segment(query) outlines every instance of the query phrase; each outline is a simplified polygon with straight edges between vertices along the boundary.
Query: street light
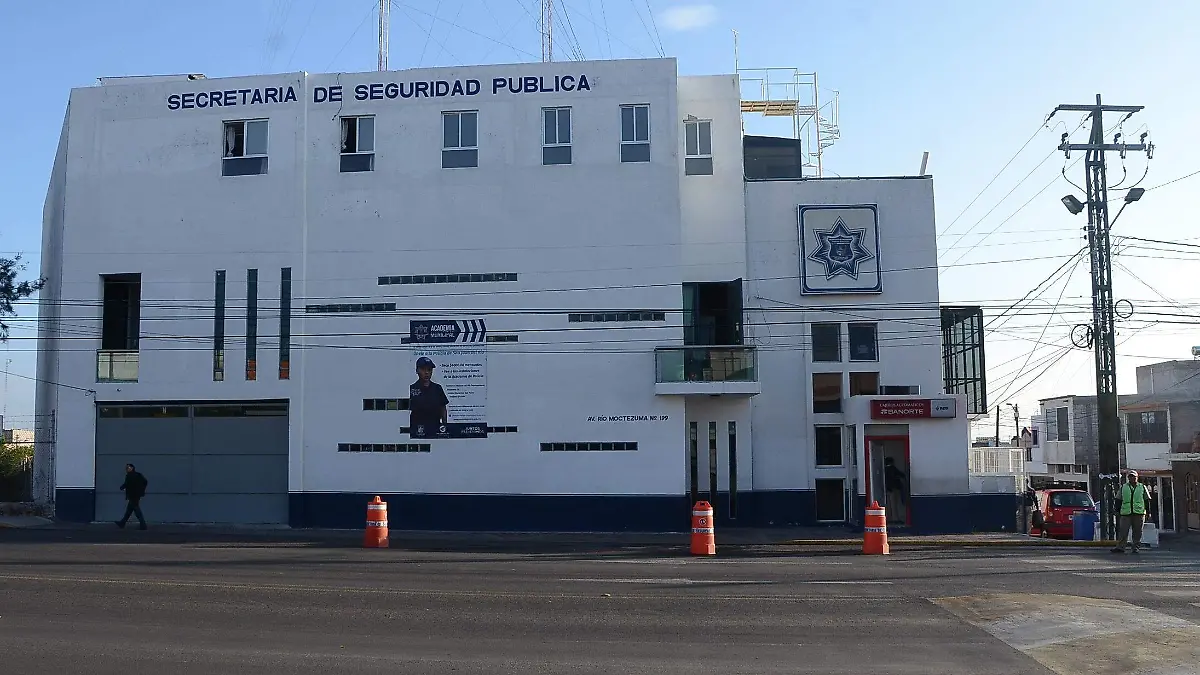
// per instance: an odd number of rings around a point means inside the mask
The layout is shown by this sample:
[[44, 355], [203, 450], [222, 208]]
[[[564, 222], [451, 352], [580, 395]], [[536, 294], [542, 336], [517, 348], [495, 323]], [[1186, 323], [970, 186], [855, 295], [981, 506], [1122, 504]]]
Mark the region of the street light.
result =
[[1067, 195], [1060, 200], [1063, 204], [1072, 215], [1076, 215], [1084, 211], [1085, 205], [1072, 195]]
[[1126, 207], [1130, 204], [1140, 200], [1146, 190], [1143, 188], [1137, 188], [1135, 187], [1128, 190], [1123, 200], [1123, 203], [1121, 207], [1113, 218], [1110, 224], [1110, 230]]

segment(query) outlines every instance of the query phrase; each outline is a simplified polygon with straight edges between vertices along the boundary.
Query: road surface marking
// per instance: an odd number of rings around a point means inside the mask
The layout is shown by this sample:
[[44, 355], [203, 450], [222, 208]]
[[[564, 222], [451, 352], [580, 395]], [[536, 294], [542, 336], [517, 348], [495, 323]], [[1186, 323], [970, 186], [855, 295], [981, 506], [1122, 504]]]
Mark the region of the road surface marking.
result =
[[[356, 593], [372, 595], [391, 595], [437, 597], [499, 598], [594, 599], [596, 594], [557, 592], [538, 592], [533, 590], [511, 591], [478, 591], [447, 589], [409, 589], [314, 586], [280, 584], [172, 581], [137, 579], [112, 579], [43, 575], [12, 575], [0, 574], [0, 581], [26, 581], [30, 582], [102, 584], [224, 590], [241, 590], [316, 593]], [[822, 602], [834, 600], [871, 602], [908, 599], [903, 595], [809, 595], [778, 593], [760, 595], [730, 594], [710, 594], [701, 596], [640, 594], [627, 599], [658, 599], [708, 601], [760, 601], [777, 602], [783, 600]]]
[[1200, 626], [1165, 613], [1120, 601], [1051, 594], [994, 593], [972, 596], [935, 598], [931, 601], [1026, 654], [1057, 673], [1088, 673], [1092, 675], [1125, 675], [1132, 672], [1162, 674], [1195, 672], [1195, 664], [1200, 661]]

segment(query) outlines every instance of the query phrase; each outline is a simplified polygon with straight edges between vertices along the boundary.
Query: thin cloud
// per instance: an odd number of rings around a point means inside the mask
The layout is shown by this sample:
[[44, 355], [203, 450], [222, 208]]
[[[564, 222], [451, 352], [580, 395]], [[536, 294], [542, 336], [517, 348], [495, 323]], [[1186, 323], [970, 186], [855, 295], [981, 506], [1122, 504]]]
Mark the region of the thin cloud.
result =
[[715, 22], [717, 18], [717, 8], [711, 4], [692, 4], [688, 5], [678, 5], [664, 10], [660, 15], [661, 21], [668, 30], [679, 32], [701, 29]]

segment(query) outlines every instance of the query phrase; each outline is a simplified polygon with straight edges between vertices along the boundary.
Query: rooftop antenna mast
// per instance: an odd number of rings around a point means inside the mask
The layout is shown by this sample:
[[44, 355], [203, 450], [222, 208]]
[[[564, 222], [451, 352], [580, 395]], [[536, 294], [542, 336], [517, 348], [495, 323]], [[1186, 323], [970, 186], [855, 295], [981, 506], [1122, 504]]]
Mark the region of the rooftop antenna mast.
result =
[[379, 0], [378, 17], [378, 71], [388, 71], [388, 65], [390, 4], [390, 0]]
[[553, 16], [553, 0], [541, 0], [540, 27], [542, 54], [542, 62], [548, 62], [553, 61], [552, 40]]

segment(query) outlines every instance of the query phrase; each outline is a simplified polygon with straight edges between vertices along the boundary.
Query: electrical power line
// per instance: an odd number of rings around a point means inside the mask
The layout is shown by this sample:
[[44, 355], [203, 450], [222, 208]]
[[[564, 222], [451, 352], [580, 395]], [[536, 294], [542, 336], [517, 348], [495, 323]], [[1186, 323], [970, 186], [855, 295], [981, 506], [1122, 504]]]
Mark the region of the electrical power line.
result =
[[1188, 174], [1151, 187], [1145, 188], [1146, 191], [1157, 189], [1169, 185], [1200, 175], [1200, 170], [1198, 170]]

